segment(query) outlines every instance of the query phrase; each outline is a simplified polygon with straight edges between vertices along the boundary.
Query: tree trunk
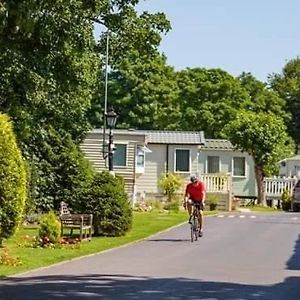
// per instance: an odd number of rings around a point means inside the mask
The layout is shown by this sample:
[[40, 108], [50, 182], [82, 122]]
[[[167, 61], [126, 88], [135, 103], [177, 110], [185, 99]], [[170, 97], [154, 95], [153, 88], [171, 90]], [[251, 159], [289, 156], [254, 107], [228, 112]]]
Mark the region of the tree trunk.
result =
[[263, 172], [262, 167], [255, 165], [255, 175], [257, 186], [257, 198], [258, 204], [259, 204], [263, 206], [267, 206], [265, 194], [264, 182], [263, 181], [264, 177], [264, 173]]

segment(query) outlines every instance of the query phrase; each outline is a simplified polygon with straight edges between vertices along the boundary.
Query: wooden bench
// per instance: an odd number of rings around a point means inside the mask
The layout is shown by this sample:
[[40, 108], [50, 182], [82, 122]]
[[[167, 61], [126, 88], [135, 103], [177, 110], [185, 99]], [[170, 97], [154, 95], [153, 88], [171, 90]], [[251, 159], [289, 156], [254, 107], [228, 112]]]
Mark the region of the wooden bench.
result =
[[70, 236], [74, 235], [73, 234], [73, 230], [75, 229], [79, 230], [79, 238], [80, 240], [87, 239], [90, 241], [92, 236], [92, 227], [93, 215], [91, 214], [71, 214], [65, 202], [61, 202], [60, 205], [60, 212], [61, 232], [63, 237], [64, 228], [65, 229], [70, 229]]

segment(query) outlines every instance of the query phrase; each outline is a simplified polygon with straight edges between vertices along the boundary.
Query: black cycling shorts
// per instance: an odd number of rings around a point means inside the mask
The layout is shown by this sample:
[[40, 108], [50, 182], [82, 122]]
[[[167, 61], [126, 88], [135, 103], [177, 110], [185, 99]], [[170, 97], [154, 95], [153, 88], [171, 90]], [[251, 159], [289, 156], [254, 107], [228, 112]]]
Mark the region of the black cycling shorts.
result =
[[191, 200], [193, 201], [193, 205], [194, 205], [199, 209], [203, 211], [204, 209], [204, 207], [203, 202], [195, 201], [192, 199]]

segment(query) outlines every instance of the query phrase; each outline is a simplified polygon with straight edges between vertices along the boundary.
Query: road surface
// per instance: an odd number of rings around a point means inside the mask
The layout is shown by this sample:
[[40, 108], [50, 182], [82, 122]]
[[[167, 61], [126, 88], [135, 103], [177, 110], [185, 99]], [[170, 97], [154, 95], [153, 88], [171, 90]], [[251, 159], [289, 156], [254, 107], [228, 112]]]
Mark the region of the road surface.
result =
[[249, 213], [227, 213], [223, 215], [206, 218], [204, 235], [199, 241], [191, 243], [189, 239], [189, 225], [185, 224], [149, 238], [149, 239], [120, 248], [9, 278], [0, 282], [0, 299], [10, 300], [29, 299], [53, 300], [102, 299], [154, 299], [175, 300], [179, 299], [236, 300], [256, 299], [285, 300], [300, 300], [300, 213], [281, 213], [277, 214]]

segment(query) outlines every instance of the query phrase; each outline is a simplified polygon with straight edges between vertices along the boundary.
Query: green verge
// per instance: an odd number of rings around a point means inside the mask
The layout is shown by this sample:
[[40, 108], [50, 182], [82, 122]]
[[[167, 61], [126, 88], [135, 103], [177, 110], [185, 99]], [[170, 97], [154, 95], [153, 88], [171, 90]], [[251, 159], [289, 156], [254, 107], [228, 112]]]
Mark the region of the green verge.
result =
[[251, 206], [246, 206], [241, 208], [247, 208], [251, 210], [249, 211], [256, 212], [269, 212], [271, 213], [282, 212], [282, 209], [278, 209], [273, 207], [265, 207], [258, 205], [255, 205]]
[[[93, 237], [91, 242], [83, 242], [76, 246], [70, 246], [62, 248], [33, 248], [26, 245], [26, 237], [35, 236], [37, 233], [37, 227], [24, 227], [20, 229], [14, 237], [6, 241], [4, 245], [13, 259], [18, 257], [22, 264], [17, 266], [0, 265], [0, 277], [21, 273], [38, 268], [47, 266], [78, 257], [96, 253], [110, 249], [143, 239], [161, 231], [165, 230], [171, 227], [182, 223], [187, 220], [187, 212], [181, 211], [177, 213], [171, 212], [167, 213], [151, 212], [134, 212], [133, 217], [133, 227], [125, 236], [119, 237]], [[211, 214], [215, 212], [206, 212], [206, 214]], [[0, 256], [4, 250], [0, 249]]]

